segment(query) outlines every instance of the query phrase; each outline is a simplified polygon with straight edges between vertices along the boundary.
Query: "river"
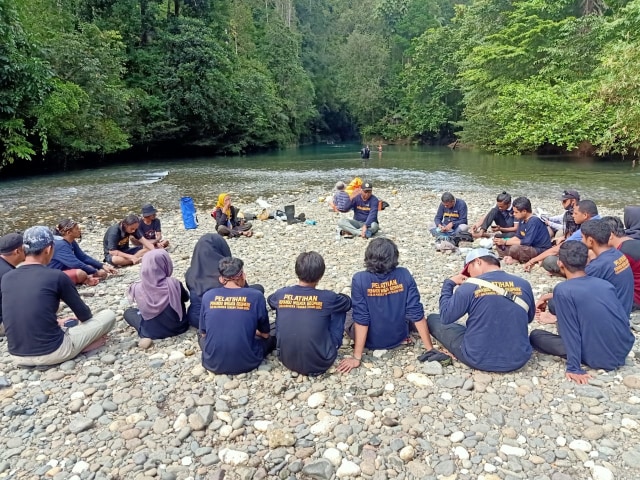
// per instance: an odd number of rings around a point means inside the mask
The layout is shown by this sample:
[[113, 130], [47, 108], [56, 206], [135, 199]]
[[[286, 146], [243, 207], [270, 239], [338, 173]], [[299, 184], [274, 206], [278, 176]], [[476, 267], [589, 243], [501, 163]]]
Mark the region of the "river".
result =
[[563, 189], [574, 188], [601, 205], [619, 208], [625, 205], [640, 203], [639, 192], [640, 169], [633, 168], [631, 161], [606, 161], [599, 159], [580, 157], [497, 156], [465, 150], [453, 150], [443, 147], [386, 146], [380, 155], [373, 146], [370, 160], [362, 161], [358, 152], [361, 145], [337, 144], [297, 148], [246, 157], [183, 158], [174, 160], [112, 165], [106, 167], [0, 181], [0, 234], [36, 224], [54, 225], [57, 220], [66, 216], [78, 219], [91, 216], [105, 224], [130, 212], [139, 212], [141, 205], [150, 202], [161, 209], [178, 209], [181, 196], [192, 196], [199, 207], [211, 208], [219, 192], [231, 192], [242, 201], [247, 202], [276, 193], [302, 191], [311, 187], [325, 187], [329, 193], [338, 179], [349, 180], [355, 176], [370, 179], [375, 185], [385, 187], [413, 184], [439, 192], [460, 189], [483, 192], [492, 197], [504, 189], [515, 195], [541, 195], [558, 196]]

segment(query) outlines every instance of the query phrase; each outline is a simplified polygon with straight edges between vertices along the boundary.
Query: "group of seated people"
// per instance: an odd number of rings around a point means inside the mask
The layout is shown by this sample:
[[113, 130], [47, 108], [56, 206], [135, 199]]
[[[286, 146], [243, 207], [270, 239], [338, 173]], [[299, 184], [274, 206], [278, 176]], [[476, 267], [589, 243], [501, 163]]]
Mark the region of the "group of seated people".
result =
[[[226, 240], [217, 233], [205, 233], [196, 243], [184, 284], [172, 276], [173, 265], [152, 206], [143, 206], [143, 222], [132, 214], [108, 229], [104, 239], [105, 259], [100, 263], [83, 253], [76, 241], [82, 236], [78, 224], [68, 219], [59, 223], [56, 236], [45, 226], [30, 227], [23, 235], [11, 234], [0, 237], [0, 324], [5, 331], [10, 355], [17, 364], [31, 366], [58, 364], [105, 343], [106, 334], [114, 327], [116, 316], [110, 309], [93, 314], [73, 285], [105, 277], [113, 267], [141, 261], [140, 280], [128, 287], [127, 296], [135, 306], [124, 311], [124, 320], [144, 338], [161, 339], [185, 333], [191, 325], [197, 329], [203, 366], [214, 373], [237, 374], [254, 370], [273, 349], [285, 367], [302, 374], [315, 376], [326, 372], [335, 362], [345, 334], [353, 340], [353, 353], [339, 361], [337, 371], [347, 373], [360, 366], [365, 350], [386, 350], [413, 343], [411, 332], [417, 332], [426, 351], [419, 360], [449, 362], [449, 356], [433, 348], [432, 335], [450, 354], [471, 368], [494, 372], [517, 371], [529, 361], [533, 349], [567, 359], [566, 378], [579, 383], [587, 383], [589, 376], [581, 365], [610, 371], [624, 364], [635, 340], [628, 323], [631, 310], [640, 306], [640, 207], [625, 208], [626, 231], [619, 217], [599, 217], [594, 203], [566, 190], [575, 226], [572, 233], [563, 221], [566, 236], [552, 247], [548, 220], [533, 215], [530, 201], [522, 196], [512, 201], [507, 193], [499, 194], [496, 207], [471, 229], [478, 235], [494, 230], [494, 249], [474, 248], [466, 256], [462, 271], [445, 280], [440, 291], [439, 312], [426, 316], [415, 279], [406, 268], [399, 266], [399, 251], [392, 239], [376, 237], [366, 244], [364, 270], [353, 275], [350, 296], [316, 288], [325, 273], [324, 257], [313, 251], [300, 253], [294, 265], [298, 284], [279, 289], [265, 298], [263, 286], [248, 283], [242, 260], [233, 256]], [[500, 260], [509, 257], [526, 264], [524, 269], [554, 256], [554, 273], [567, 279], [536, 301], [529, 281], [501, 270]], [[434, 222], [441, 232], [454, 232], [467, 219], [464, 201], [443, 195], [440, 222]], [[535, 319], [541, 324], [557, 324], [558, 334], [537, 328], [528, 334], [528, 325]], [[59, 319], [57, 313], [62, 300], [76, 317]], [[373, 198], [370, 182], [363, 183], [360, 202]], [[275, 324], [270, 326], [267, 305], [276, 312]], [[356, 227], [366, 239], [372, 224]], [[354, 202], [356, 213], [371, 212], [360, 203]], [[129, 246], [129, 237], [135, 238], [141, 245]], [[70, 264], [70, 257], [81, 260], [83, 264]], [[495, 344], [496, 332], [500, 332], [501, 344]], [[465, 326], [457, 321], [468, 314]]]

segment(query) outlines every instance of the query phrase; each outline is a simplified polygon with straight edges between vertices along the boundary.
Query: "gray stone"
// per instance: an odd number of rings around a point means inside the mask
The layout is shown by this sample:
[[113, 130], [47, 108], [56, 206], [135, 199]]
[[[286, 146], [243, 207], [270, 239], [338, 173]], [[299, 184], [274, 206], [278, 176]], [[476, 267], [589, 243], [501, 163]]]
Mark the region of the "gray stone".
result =
[[316, 480], [330, 480], [334, 472], [334, 468], [330, 461], [326, 459], [320, 459], [305, 466], [302, 470], [302, 474], [312, 478]]
[[455, 471], [456, 467], [454, 461], [450, 460], [446, 460], [440, 462], [435, 465], [434, 470], [437, 475], [448, 476], [452, 475]]
[[438, 362], [425, 362], [423, 365], [421, 370], [423, 374], [430, 375], [442, 375], [444, 372], [443, 366]]
[[89, 408], [86, 413], [87, 417], [91, 419], [97, 419], [103, 415], [104, 411], [103, 407], [99, 404], [92, 404]]
[[622, 458], [625, 464], [633, 468], [640, 468], [640, 452], [636, 450], [628, 450], [622, 454]]
[[70, 423], [69, 428], [70, 432], [75, 434], [80, 433], [89, 429], [93, 427], [94, 422], [92, 419], [84, 417], [80, 417], [75, 419]]

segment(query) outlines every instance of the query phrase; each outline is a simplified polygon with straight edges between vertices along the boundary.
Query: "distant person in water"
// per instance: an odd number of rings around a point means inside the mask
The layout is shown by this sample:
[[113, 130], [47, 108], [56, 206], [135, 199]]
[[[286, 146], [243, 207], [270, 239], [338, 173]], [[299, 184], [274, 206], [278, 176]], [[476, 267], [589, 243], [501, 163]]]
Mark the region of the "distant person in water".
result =
[[186, 313], [185, 302], [189, 300], [189, 295], [180, 281], [172, 277], [173, 269], [173, 263], [168, 253], [163, 249], [156, 249], [143, 257], [140, 273], [140, 280], [129, 286], [127, 297], [131, 303], [135, 303], [136, 307], [127, 309], [123, 315], [126, 322], [135, 328], [141, 338], [162, 339], [181, 334], [188, 330], [189, 326]]
[[369, 159], [370, 157], [370, 150], [369, 145], [366, 145], [361, 149], [360, 154], [362, 159]]
[[[147, 204], [142, 207], [142, 218], [137, 231], [145, 238], [151, 242], [156, 248], [167, 248], [169, 245], [169, 241], [163, 238], [163, 235], [161, 229], [161, 223], [157, 216], [157, 211], [154, 206], [150, 204]], [[133, 238], [132, 242], [135, 246], [140, 244], [137, 239]]]
[[[44, 226], [36, 226], [25, 230], [23, 238], [23, 246], [26, 257], [23, 265], [5, 274], [0, 283], [0, 289], [2, 309], [2, 320], [5, 327], [9, 354], [16, 364], [28, 366], [53, 365], [62, 363], [75, 357], [79, 354], [102, 346], [106, 341], [106, 335], [115, 326], [116, 314], [110, 310], [103, 310], [94, 316], [89, 308], [83, 301], [70, 278], [61, 271], [47, 267], [53, 257], [54, 239], [50, 229]], [[76, 317], [70, 318], [57, 318], [61, 300], [71, 309]]]
[[96, 285], [101, 279], [105, 279], [108, 274], [113, 274], [117, 273], [116, 269], [107, 263], [103, 263], [86, 254], [80, 247], [78, 243], [82, 236], [82, 234], [79, 224], [71, 219], [63, 219], [57, 226], [54, 238], [54, 250], [52, 259], [48, 266], [55, 269], [62, 270], [76, 285], [81, 284]]
[[[139, 217], [131, 213], [121, 221], [108, 228], [104, 236], [103, 242], [105, 261], [115, 266], [122, 266], [131, 265], [139, 263], [144, 254], [155, 249], [155, 246], [148, 240], [142, 236], [138, 229], [140, 222]], [[131, 237], [139, 241], [141, 245], [132, 247], [129, 242]]]
[[245, 222], [244, 218], [239, 217], [239, 209], [231, 204], [232, 200], [231, 196], [227, 193], [221, 193], [218, 198], [216, 205], [211, 215], [216, 221], [216, 229], [217, 233], [223, 236], [235, 237], [242, 236], [251, 237], [253, 232], [251, 232], [252, 224]]

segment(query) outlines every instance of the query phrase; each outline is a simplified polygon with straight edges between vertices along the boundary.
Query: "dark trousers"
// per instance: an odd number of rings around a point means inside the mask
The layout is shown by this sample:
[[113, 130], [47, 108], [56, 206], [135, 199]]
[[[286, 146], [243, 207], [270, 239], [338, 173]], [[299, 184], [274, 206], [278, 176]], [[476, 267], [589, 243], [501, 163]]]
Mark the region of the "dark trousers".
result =
[[137, 308], [129, 308], [123, 313], [124, 320], [138, 332], [140, 331], [140, 326], [142, 321], [142, 317], [141, 317]]
[[447, 324], [443, 324], [439, 314], [430, 314], [427, 318], [427, 322], [430, 334], [442, 345], [461, 362], [472, 368], [477, 368], [468, 362], [462, 349], [462, 345], [466, 331], [466, 326], [457, 323]]
[[566, 358], [567, 355], [565, 346], [560, 336], [544, 330], [536, 329], [530, 333], [530, 342], [533, 348], [538, 351], [546, 354]]
[[480, 228], [485, 231], [488, 231], [492, 224], [494, 223], [498, 226], [504, 228], [509, 228], [514, 226], [513, 217], [508, 220], [503, 216], [501, 211], [496, 207], [495, 207], [490, 210], [486, 216], [484, 221]]

